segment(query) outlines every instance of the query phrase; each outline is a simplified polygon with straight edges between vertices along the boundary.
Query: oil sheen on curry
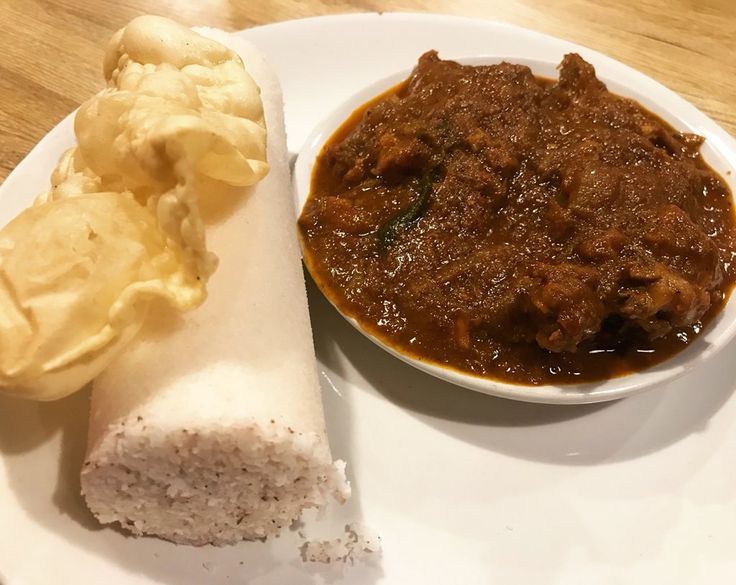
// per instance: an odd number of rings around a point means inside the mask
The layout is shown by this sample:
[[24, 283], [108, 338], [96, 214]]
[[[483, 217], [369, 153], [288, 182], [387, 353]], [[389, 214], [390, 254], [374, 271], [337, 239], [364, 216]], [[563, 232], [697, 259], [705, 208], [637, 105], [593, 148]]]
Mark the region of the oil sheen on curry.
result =
[[701, 136], [679, 132], [635, 102], [609, 93], [591, 66], [575, 53], [564, 57], [557, 82], [539, 78], [521, 65], [463, 66], [429, 52], [421, 57], [409, 80], [358, 109], [328, 141], [316, 162], [309, 197], [299, 221], [307, 266], [320, 287], [337, 307], [378, 338], [409, 355], [470, 373], [519, 384], [555, 384], [597, 380], [625, 374], [662, 361], [684, 348], [722, 307], [734, 281], [735, 232], [732, 197], [724, 181], [700, 157]]

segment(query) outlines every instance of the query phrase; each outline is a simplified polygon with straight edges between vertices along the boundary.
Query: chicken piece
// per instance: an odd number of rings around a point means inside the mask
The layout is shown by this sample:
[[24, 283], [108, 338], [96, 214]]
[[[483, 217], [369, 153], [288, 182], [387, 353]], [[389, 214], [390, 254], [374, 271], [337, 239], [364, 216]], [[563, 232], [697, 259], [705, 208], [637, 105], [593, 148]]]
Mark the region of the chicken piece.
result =
[[597, 270], [568, 263], [563, 263], [556, 265], [544, 264], [537, 267], [534, 271], [540, 280], [539, 284], [530, 291], [529, 298], [531, 304], [530, 312], [537, 329], [536, 340], [540, 346], [554, 352], [574, 351], [582, 340], [595, 334], [600, 328], [604, 313], [604, 307], [596, 290], [599, 279]]
[[642, 328], [652, 338], [662, 337], [675, 327], [690, 326], [703, 316], [711, 304], [711, 294], [707, 289], [690, 282], [660, 262], [656, 262], [652, 265], [632, 264], [627, 271], [627, 276], [635, 283], [640, 283], [637, 287], [626, 290], [622, 293], [625, 301], [620, 313], [626, 319]]

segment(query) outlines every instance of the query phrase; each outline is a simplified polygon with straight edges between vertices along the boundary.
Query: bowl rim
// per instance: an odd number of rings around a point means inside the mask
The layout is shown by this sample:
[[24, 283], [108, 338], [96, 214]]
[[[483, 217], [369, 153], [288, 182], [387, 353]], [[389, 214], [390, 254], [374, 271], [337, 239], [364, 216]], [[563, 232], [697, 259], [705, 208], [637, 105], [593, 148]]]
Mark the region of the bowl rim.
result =
[[[728, 344], [736, 335], [736, 302], [730, 297], [721, 310], [708, 325], [706, 330], [685, 348], [669, 358], [649, 368], [595, 382], [563, 384], [526, 385], [507, 382], [466, 372], [428, 360], [409, 355], [390, 345], [363, 328], [355, 318], [342, 312], [334, 303], [329, 293], [314, 279], [321, 292], [338, 312], [357, 330], [389, 354], [420, 370], [457, 386], [493, 396], [520, 401], [551, 404], [585, 404], [617, 400], [655, 387], [680, 377], [709, 359]], [[711, 132], [690, 117], [692, 109], [703, 117], [705, 115], [677, 95], [677, 100], [689, 106], [681, 111], [663, 106], [657, 95], [662, 92], [673, 94], [669, 89], [650, 79], [658, 90], [657, 94], [644, 94], [634, 84], [598, 75], [613, 93], [632, 98], [677, 128], [702, 135], [707, 139], [701, 150], [704, 159], [719, 172], [731, 189], [732, 196], [736, 197], [736, 141], [724, 141], [720, 135]], [[411, 73], [411, 69], [404, 69], [373, 82], [353, 94], [314, 126], [295, 158], [291, 186], [298, 217], [309, 195], [313, 165], [323, 146], [333, 133], [353, 112], [371, 99], [401, 82]], [[529, 66], [534, 74], [556, 79], [557, 62], [510, 55], [475, 55], [468, 57], [452, 57], [453, 61], [471, 65], [495, 64], [505, 61]], [[299, 242], [303, 249], [303, 243], [300, 235]]]

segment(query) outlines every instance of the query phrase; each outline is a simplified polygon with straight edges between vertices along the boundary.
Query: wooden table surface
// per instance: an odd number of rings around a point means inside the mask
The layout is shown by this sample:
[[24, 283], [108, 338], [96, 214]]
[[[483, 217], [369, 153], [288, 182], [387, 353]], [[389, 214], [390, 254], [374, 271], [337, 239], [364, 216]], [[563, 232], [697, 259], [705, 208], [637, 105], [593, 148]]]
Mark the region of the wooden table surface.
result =
[[736, 135], [736, 0], [256, 0], [0, 0], [0, 180], [4, 179], [29, 150], [54, 125], [102, 86], [101, 61], [106, 41], [112, 33], [138, 14], [153, 13], [169, 16], [187, 24], [216, 26], [231, 31], [272, 22], [335, 13], [377, 11], [414, 11], [448, 13], [509, 22], [557, 36], [591, 47], [633, 66], [675, 90]]

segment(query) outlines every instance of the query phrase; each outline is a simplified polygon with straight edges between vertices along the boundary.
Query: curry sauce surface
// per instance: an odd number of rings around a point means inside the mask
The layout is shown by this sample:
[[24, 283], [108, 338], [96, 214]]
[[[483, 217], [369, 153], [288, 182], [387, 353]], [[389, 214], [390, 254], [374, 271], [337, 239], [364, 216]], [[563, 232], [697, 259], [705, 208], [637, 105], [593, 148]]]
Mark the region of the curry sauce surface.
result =
[[700, 157], [701, 137], [677, 131], [634, 101], [611, 94], [578, 55], [567, 55], [560, 66], [560, 79], [555, 82], [535, 77], [527, 67], [509, 64], [472, 67], [441, 60], [433, 51], [423, 55], [409, 80], [362, 106], [333, 134], [318, 158], [313, 172], [311, 192], [298, 223], [307, 265], [320, 288], [341, 311], [357, 319], [364, 329], [405, 353], [463, 371], [521, 384], [566, 383], [600, 380], [646, 368], [684, 349], [722, 307], [734, 282], [735, 229], [732, 197], [727, 185]]

